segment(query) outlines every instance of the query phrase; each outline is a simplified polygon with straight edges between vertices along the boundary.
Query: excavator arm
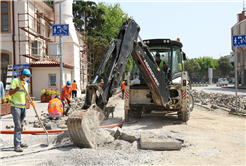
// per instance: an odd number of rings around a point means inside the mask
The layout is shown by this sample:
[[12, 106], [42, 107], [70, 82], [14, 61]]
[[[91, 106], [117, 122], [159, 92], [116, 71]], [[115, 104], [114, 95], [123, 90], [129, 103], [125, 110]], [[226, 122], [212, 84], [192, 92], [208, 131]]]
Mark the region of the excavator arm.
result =
[[[169, 106], [170, 101], [169, 92], [168, 88], [166, 87], [165, 72], [158, 67], [150, 53], [147, 46], [142, 43], [143, 46], [141, 48], [138, 44], [137, 40], [138, 38], [142, 41], [139, 35], [140, 27], [133, 19], [129, 19], [124, 22], [120, 28], [119, 33], [117, 39], [111, 41], [108, 47], [105, 57], [96, 74], [96, 76], [92, 84], [87, 85], [86, 96], [85, 102], [83, 108], [85, 111], [80, 112], [76, 112], [70, 115], [67, 123], [70, 135], [75, 145], [77, 145], [81, 147], [94, 148], [96, 147], [95, 143], [95, 139], [96, 129], [101, 122], [104, 118], [104, 111], [106, 107], [107, 103], [109, 99], [116, 91], [120, 84], [120, 81], [130, 56], [131, 54], [151, 92], [154, 103], [157, 107], [165, 107]], [[111, 61], [107, 71], [107, 74], [102, 88], [97, 84], [95, 83], [99, 76], [104, 72], [106, 64], [109, 59], [112, 54]]]
[[[96, 74], [93, 84], [88, 85], [87, 89], [93, 89], [98, 90], [100, 94], [95, 102], [98, 107], [104, 110], [109, 99], [116, 91], [119, 86], [121, 78], [125, 69], [127, 62], [131, 54], [138, 67], [151, 92], [153, 100], [156, 106], [166, 107], [170, 101], [169, 96], [169, 91], [165, 84], [166, 80], [165, 72], [158, 67], [146, 46], [140, 47], [137, 42], [138, 37], [141, 39], [139, 35], [140, 28], [134, 20], [130, 19], [125, 22], [122, 25], [119, 32], [117, 40], [112, 40], [106, 53], [105, 57]], [[103, 73], [108, 60], [111, 54], [112, 54], [111, 62], [109, 67], [107, 73], [102, 90], [100, 90], [100, 86], [94, 85], [99, 75]], [[86, 95], [86, 101], [83, 109], [89, 108], [92, 103], [91, 99], [94, 92], [90, 92], [93, 90], [88, 90], [88, 93]]]

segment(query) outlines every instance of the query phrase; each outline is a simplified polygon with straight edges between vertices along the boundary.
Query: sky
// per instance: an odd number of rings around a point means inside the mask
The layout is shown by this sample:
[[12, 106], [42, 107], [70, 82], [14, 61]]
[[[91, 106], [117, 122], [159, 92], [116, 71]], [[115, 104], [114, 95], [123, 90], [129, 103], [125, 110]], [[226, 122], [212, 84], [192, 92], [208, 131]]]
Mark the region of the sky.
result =
[[231, 29], [237, 22], [237, 14], [243, 12], [243, 0], [236, 0], [232, 1], [226, 0], [217, 0], [213, 1], [209, 0], [197, 1], [199, 0], [181, 1], [174, 0], [170, 1], [164, 0], [148, 1], [144, 0], [124, 1], [107, 0], [99, 2], [105, 2], [108, 4], [112, 4], [119, 3], [124, 12], [128, 13], [128, 16], [132, 16], [134, 20], [138, 23], [141, 29], [139, 34], [144, 41], [144, 39], [159, 38], [168, 38], [172, 40], [179, 38], [183, 45], [182, 51], [183, 50], [188, 58], [196, 58], [204, 56], [214, 57], [214, 59], [218, 59], [222, 56], [228, 55], [232, 52], [231, 41]]

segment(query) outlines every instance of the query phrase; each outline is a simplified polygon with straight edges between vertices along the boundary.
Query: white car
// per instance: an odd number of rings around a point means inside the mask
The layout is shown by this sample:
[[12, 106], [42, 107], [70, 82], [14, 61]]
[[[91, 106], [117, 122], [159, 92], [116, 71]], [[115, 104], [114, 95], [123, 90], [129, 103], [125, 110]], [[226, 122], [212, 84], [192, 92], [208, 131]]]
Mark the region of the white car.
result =
[[228, 78], [219, 78], [217, 84], [216, 82], [216, 86], [228, 86], [229, 82], [227, 79]]

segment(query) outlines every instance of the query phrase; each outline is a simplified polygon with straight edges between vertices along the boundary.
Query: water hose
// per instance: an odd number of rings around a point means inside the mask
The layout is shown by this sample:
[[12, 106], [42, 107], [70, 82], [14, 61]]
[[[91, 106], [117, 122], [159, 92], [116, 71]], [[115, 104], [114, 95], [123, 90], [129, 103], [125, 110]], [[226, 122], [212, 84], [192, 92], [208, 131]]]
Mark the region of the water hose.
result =
[[[24, 134], [40, 134], [47, 133], [43, 130], [25, 130], [21, 133]], [[97, 128], [112, 128], [116, 127], [121, 126], [123, 125], [124, 119], [120, 122], [115, 124], [104, 126], [100, 126]], [[56, 130], [45, 130], [49, 133], [60, 133], [67, 130], [68, 129], [60, 129]], [[14, 134], [14, 130], [1, 130], [0, 133], [3, 134]]]

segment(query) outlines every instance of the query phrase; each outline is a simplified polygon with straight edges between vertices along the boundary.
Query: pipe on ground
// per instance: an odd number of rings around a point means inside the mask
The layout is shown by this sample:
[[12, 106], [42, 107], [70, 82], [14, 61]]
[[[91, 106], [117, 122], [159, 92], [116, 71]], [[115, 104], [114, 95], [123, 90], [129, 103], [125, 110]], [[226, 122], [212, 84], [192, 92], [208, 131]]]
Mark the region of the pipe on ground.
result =
[[[43, 130], [25, 130], [21, 133], [24, 134], [42, 134], [46, 132]], [[112, 128], [116, 127], [121, 126], [123, 125], [124, 119], [120, 122], [115, 124], [104, 126], [100, 126], [97, 128]], [[68, 129], [61, 129], [57, 130], [47, 130], [48, 133], [60, 133], [67, 130]], [[0, 130], [1, 134], [14, 134], [14, 130], [1, 130], [1, 132]]]

